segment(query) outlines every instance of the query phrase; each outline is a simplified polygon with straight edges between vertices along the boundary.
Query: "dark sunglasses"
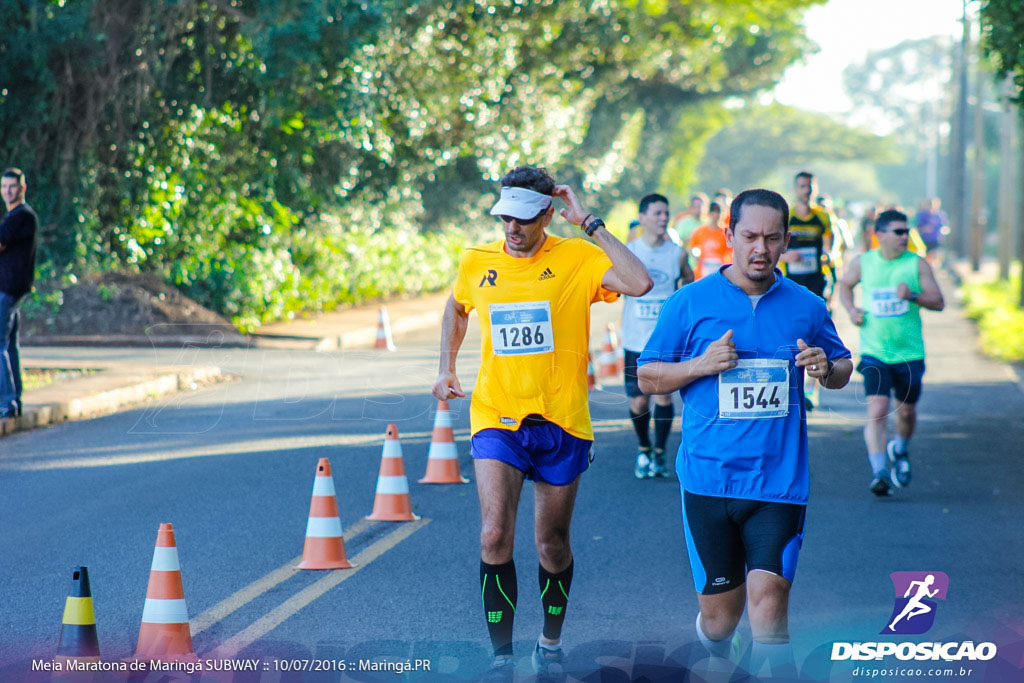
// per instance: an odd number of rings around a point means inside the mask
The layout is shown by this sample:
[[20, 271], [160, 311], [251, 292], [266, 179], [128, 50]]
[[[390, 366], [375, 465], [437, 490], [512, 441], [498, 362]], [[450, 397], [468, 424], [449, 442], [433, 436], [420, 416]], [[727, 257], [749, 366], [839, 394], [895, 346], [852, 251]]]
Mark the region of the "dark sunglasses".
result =
[[894, 229], [887, 231], [896, 235], [901, 236], [906, 236], [910, 234], [910, 229], [906, 228], [901, 229]]
[[543, 217], [547, 213], [548, 209], [546, 208], [532, 218], [528, 219], [521, 219], [516, 217], [505, 215], [500, 215], [498, 216], [503, 222], [508, 223], [515, 221], [520, 225], [527, 225], [535, 223]]

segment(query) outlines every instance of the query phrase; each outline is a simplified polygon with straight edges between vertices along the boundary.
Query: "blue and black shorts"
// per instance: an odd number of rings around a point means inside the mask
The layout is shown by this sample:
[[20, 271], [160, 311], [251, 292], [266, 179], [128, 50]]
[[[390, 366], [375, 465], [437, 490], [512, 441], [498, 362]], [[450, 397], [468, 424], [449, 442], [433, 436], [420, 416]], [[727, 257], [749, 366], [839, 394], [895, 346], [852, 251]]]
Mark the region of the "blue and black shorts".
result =
[[593, 460], [593, 442], [573, 436], [559, 426], [537, 415], [525, 417], [516, 431], [497, 428], [482, 429], [471, 437], [472, 458], [499, 460], [523, 472], [527, 479], [557, 486], [571, 485]]
[[763, 570], [782, 577], [792, 583], [803, 538], [806, 505], [699, 495], [683, 490], [683, 518], [687, 548], [696, 591], [705, 595], [723, 593], [743, 585], [748, 571]]

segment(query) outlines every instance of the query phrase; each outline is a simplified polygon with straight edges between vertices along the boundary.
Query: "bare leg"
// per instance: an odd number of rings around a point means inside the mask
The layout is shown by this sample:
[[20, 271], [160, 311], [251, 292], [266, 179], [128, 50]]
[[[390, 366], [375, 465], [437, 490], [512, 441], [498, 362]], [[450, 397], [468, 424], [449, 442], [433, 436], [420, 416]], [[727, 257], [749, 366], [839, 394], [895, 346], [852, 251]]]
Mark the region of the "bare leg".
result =
[[867, 420], [864, 430], [864, 436], [867, 449], [869, 453], [885, 453], [887, 440], [887, 418], [890, 411], [889, 397], [885, 395], [872, 395], [867, 397]]
[[540, 563], [548, 572], [557, 573], [566, 569], [572, 560], [572, 554], [570, 544], [570, 526], [579, 482], [579, 478], [565, 486], [555, 486], [539, 481], [534, 484], [535, 500], [535, 540]]
[[524, 473], [498, 459], [474, 459], [474, 466], [481, 509], [481, 559], [488, 564], [498, 565], [512, 560], [517, 509], [524, 479]]
[[896, 431], [903, 438], [908, 439], [912, 436], [916, 427], [916, 404], [898, 403], [896, 410]]
[[709, 640], [720, 641], [732, 636], [741, 618], [746, 600], [746, 587], [742, 585], [726, 592], [712, 595], [698, 595], [698, 603], [700, 607], [702, 629]]
[[636, 414], [642, 414], [648, 411], [649, 407], [648, 395], [640, 395], [629, 399], [631, 411]]
[[749, 602], [748, 615], [751, 624], [752, 636], [756, 641], [768, 643], [784, 643], [789, 641], [788, 626], [788, 600], [791, 584], [786, 578], [764, 571], [755, 570], [748, 573], [747, 590]]

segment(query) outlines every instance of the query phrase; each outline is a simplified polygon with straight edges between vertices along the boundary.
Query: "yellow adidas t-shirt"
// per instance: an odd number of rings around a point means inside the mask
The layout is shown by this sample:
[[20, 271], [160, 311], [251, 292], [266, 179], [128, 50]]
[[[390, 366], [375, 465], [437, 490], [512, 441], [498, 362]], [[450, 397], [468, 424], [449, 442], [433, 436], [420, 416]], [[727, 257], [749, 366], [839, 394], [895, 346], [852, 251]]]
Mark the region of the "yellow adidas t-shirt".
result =
[[489, 428], [516, 430], [525, 416], [537, 413], [579, 438], [594, 439], [589, 412], [586, 373], [591, 304], [598, 301], [614, 301], [619, 295], [602, 287], [600, 282], [612, 263], [602, 249], [581, 238], [563, 238], [549, 234], [540, 250], [532, 258], [515, 258], [505, 252], [503, 240], [467, 249], [463, 254], [453, 292], [454, 298], [468, 310], [477, 309], [482, 333], [482, 363], [471, 400], [471, 429], [473, 433]]

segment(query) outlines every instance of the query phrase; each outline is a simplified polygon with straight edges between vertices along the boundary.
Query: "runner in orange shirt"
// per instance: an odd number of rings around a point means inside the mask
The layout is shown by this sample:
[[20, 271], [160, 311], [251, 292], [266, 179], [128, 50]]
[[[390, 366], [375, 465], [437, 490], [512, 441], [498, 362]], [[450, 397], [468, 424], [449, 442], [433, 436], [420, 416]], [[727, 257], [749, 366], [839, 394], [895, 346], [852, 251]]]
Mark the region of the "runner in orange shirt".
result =
[[727, 245], [724, 230], [721, 223], [721, 206], [716, 202], [711, 202], [709, 209], [709, 223], [696, 229], [691, 236], [689, 244], [690, 251], [696, 259], [695, 276], [699, 279], [718, 270], [721, 266], [732, 262], [732, 252]]

